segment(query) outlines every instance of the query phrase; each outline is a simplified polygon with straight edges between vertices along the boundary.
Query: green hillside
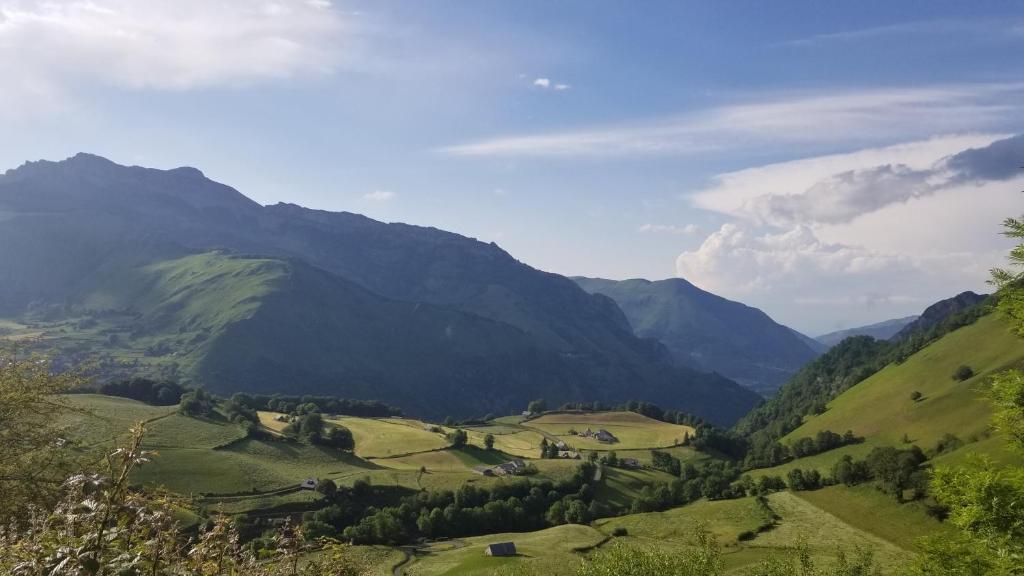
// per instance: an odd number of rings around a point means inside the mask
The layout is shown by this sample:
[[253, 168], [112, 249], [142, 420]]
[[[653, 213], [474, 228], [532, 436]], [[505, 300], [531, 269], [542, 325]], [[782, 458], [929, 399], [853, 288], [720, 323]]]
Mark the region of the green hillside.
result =
[[97, 156], [81, 154], [61, 162], [35, 162], [0, 175], [0, 265], [0, 338], [40, 337], [44, 348], [58, 351], [61, 366], [98, 358], [103, 377], [148, 375], [196, 384], [218, 391], [326, 393], [361, 399], [382, 399], [413, 413], [435, 417], [515, 413], [532, 398], [543, 397], [556, 404], [596, 400], [613, 404], [638, 398], [729, 425], [758, 401], [756, 396], [724, 377], [674, 365], [663, 345], [635, 336], [620, 309], [607, 297], [588, 294], [568, 278], [532, 269], [494, 245], [433, 228], [379, 222], [356, 214], [323, 212], [285, 204], [262, 206], [191, 168], [160, 170], [121, 166]]
[[[903, 446], [905, 438], [925, 450], [932, 449], [946, 433], [955, 435], [970, 446], [941, 458], [954, 458], [957, 453], [978, 452], [1001, 454], [1004, 444], [998, 437], [987, 441], [991, 412], [988, 401], [982, 395], [986, 379], [995, 372], [1024, 364], [1024, 340], [1013, 333], [1009, 324], [994, 313], [982, 317], [974, 323], [949, 333], [899, 364], [891, 364], [843, 393], [829, 403], [823, 413], [805, 418], [804, 423], [781, 440], [790, 444], [798, 438], [811, 437], [823, 430], [841, 432], [849, 430], [865, 438], [865, 442], [798, 459], [780, 466], [755, 471], [754, 475], [783, 474], [791, 468], [815, 468], [828, 473], [833, 463], [846, 454], [861, 458], [876, 446]], [[954, 380], [953, 373], [962, 365], [970, 366], [975, 375], [964, 381]], [[917, 401], [910, 397], [915, 391], [922, 395]]]
[[[225, 392], [241, 390], [253, 392], [329, 392], [359, 399], [389, 399], [412, 413], [436, 417], [483, 412], [508, 413], [541, 396], [557, 401], [599, 398], [611, 403], [625, 399], [619, 381], [634, 381], [637, 373], [594, 364], [587, 359], [539, 349], [532, 336], [506, 324], [447, 308], [388, 299], [298, 261], [211, 252], [113, 270], [80, 287], [79, 303], [56, 317], [6, 324], [2, 338], [37, 337], [44, 348], [57, 350], [65, 363], [97, 359], [104, 378], [147, 374]], [[667, 367], [645, 368], [657, 385], [645, 391], [631, 391], [714, 418], [735, 418], [754, 397], [721, 377]]]

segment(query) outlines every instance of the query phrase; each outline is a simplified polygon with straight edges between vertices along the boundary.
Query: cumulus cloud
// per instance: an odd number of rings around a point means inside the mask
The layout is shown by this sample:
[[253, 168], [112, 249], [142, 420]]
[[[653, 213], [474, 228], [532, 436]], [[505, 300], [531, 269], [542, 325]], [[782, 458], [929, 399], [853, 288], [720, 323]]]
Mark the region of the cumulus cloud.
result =
[[883, 272], [906, 263], [899, 256], [872, 252], [852, 246], [826, 243], [820, 240], [808, 226], [798, 226], [785, 232], [758, 234], [743, 226], [728, 222], [707, 238], [697, 250], [684, 252], [677, 258], [676, 267], [680, 276], [694, 279], [710, 291], [744, 292], [773, 289], [792, 284], [795, 279], [804, 279], [809, 275], [817, 275]]
[[1024, 136], [974, 135], [933, 139], [899, 146], [776, 164], [720, 176], [713, 187], [697, 195], [696, 204], [734, 218], [708, 236], [699, 247], [679, 254], [676, 263], [677, 274], [706, 289], [768, 309], [776, 317], [812, 331], [826, 331], [921, 311], [925, 305], [965, 289], [984, 290], [988, 269], [1002, 262], [1010, 243], [997, 234], [1002, 218], [1019, 212], [1024, 170], [1020, 170]]
[[865, 147], [929, 137], [933, 135], [991, 130], [1011, 122], [1024, 120], [1024, 106], [1020, 105], [1024, 83], [968, 84], [946, 86], [767, 94], [755, 100], [714, 107], [693, 113], [630, 123], [559, 132], [501, 136], [440, 148], [443, 153], [460, 156], [539, 157], [562, 156], [609, 156], [690, 154], [726, 149], [751, 149], [786, 146], [796, 149], [814, 150], [818, 147], [839, 145]]
[[1000, 249], [981, 253], [966, 251], [933, 251], [915, 254], [875, 249], [858, 245], [824, 240], [806, 225], [776, 232], [760, 230], [741, 223], [727, 223], [710, 235], [698, 248], [681, 253], [676, 260], [676, 273], [704, 289], [768, 309], [775, 318], [811, 332], [824, 332], [835, 328], [853, 326], [919, 311], [929, 304], [964, 289], [981, 287], [988, 267], [999, 260]]
[[184, 90], [204, 87], [240, 84], [330, 71], [341, 63], [344, 26], [339, 12], [324, 0], [224, 0], [212, 3], [206, 0], [74, 0], [58, 2], [42, 0], [0, 0], [0, 72], [4, 78], [5, 101], [20, 97], [20, 104], [32, 103], [38, 93], [66, 96], [70, 84], [83, 81], [136, 89]]
[[644, 233], [666, 234], [673, 235], [698, 235], [701, 231], [697, 225], [691, 224], [687, 224], [683, 226], [647, 223], [642, 225], [638, 229], [639, 232]]
[[385, 190], [375, 190], [377, 191], [370, 192], [363, 195], [364, 200], [375, 202], [385, 202], [390, 201], [397, 197], [397, 193]]
[[549, 78], [538, 78], [534, 80], [533, 85], [542, 88], [548, 88], [551, 86], [551, 82]]

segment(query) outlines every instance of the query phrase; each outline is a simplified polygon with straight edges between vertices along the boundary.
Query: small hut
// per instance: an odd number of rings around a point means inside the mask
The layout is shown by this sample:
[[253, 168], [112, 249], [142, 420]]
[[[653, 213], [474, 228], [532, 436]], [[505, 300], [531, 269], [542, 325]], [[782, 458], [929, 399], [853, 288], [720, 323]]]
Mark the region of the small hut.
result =
[[497, 557], [512, 556], [517, 555], [515, 543], [511, 542], [504, 542], [502, 543], [497, 543], [489, 544], [485, 549], [485, 554], [489, 556]]

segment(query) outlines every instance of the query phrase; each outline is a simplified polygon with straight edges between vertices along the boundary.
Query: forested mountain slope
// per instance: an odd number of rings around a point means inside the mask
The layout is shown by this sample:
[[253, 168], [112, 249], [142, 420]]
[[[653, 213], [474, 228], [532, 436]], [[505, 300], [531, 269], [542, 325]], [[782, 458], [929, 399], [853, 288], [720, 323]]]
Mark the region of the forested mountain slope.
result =
[[0, 315], [9, 319], [15, 336], [35, 335], [57, 345], [66, 360], [101, 355], [103, 368], [119, 375], [136, 367], [222, 391], [282, 389], [381, 399], [427, 415], [471, 415], [518, 410], [531, 398], [546, 397], [550, 402], [641, 399], [692, 412], [724, 424], [735, 420], [757, 402], [757, 397], [725, 378], [674, 365], [662, 344], [634, 336], [621, 310], [607, 297], [588, 294], [567, 278], [531, 269], [494, 245], [431, 228], [381, 223], [356, 214], [319, 212], [291, 205], [261, 206], [194, 169], [158, 170], [121, 166], [95, 156], [81, 154], [63, 162], [33, 162], [0, 176]]
[[577, 277], [575, 281], [588, 292], [605, 295], [613, 299], [625, 313], [637, 335], [655, 339], [665, 344], [678, 363], [708, 371], [716, 371], [758, 392], [770, 394], [818, 354], [794, 331], [777, 323], [760, 310], [716, 296], [678, 278], [655, 281], [636, 279], [620, 281]]

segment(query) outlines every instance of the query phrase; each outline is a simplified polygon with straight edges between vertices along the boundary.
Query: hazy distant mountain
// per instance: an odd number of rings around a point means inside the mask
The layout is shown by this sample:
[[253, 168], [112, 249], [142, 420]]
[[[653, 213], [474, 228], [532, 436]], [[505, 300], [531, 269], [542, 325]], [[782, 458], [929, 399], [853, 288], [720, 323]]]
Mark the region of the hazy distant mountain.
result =
[[808, 362], [817, 356], [817, 352], [805, 341], [806, 337], [774, 321], [760, 310], [716, 296], [678, 278], [656, 281], [637, 279], [621, 281], [587, 278], [573, 279], [588, 292], [603, 294], [615, 300], [626, 315], [637, 335], [656, 339], [665, 344], [680, 364], [723, 374], [749, 388], [764, 394], [773, 392]]
[[821, 335], [816, 337], [817, 341], [829, 348], [837, 344], [846, 338], [854, 336], [866, 335], [879, 340], [887, 340], [893, 336], [906, 326], [920, 317], [915, 315], [902, 318], [892, 319], [864, 326], [841, 330]]
[[432, 228], [378, 222], [356, 214], [323, 212], [286, 204], [264, 207], [191, 168], [160, 170], [123, 166], [82, 153], [63, 162], [33, 162], [0, 176], [0, 316], [39, 323], [45, 338], [58, 343], [66, 358], [100, 351], [107, 371], [150, 370], [222, 391], [245, 390], [327, 393], [385, 400], [413, 413], [467, 415], [516, 410], [531, 398], [544, 397], [550, 402], [643, 399], [729, 423], [759, 400], [726, 378], [674, 365], [665, 346], [635, 336], [621, 310], [609, 298], [588, 294], [566, 277], [534, 270], [493, 245]]
[[934, 326], [953, 314], [972, 307], [984, 301], [989, 295], [980, 295], [971, 291], [967, 291], [950, 298], [942, 300], [930, 306], [915, 320], [905, 326], [890, 339], [898, 341], [915, 332]]

